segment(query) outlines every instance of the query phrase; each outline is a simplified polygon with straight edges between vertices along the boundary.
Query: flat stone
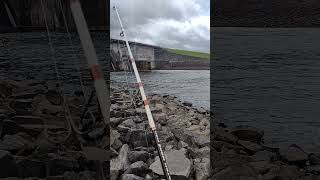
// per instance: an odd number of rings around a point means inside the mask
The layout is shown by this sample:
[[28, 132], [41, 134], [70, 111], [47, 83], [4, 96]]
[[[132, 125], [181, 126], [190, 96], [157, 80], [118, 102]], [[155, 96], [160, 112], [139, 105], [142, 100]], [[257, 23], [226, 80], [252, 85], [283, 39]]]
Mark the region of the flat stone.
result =
[[[168, 166], [170, 173], [174, 179], [175, 178], [188, 179], [191, 174], [192, 168], [192, 164], [190, 160], [185, 156], [186, 151], [185, 149], [181, 149], [179, 150], [174, 150], [167, 152], [165, 152], [165, 154]], [[155, 173], [159, 175], [164, 175], [163, 172], [159, 157], [158, 155], [155, 159], [155, 162], [150, 165], [150, 169]]]
[[212, 176], [213, 179], [218, 180], [227, 180], [231, 179], [248, 180], [256, 180], [258, 179], [258, 175], [255, 171], [250, 165], [246, 164], [237, 164], [239, 165], [230, 166], [220, 171]]

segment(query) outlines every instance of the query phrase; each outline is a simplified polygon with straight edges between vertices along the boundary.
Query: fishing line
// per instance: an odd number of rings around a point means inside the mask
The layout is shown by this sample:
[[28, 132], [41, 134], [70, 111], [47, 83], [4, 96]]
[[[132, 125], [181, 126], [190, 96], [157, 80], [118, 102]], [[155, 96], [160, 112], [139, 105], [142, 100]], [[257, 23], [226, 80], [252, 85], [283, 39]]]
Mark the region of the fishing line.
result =
[[51, 57], [54, 62], [54, 68], [56, 76], [59, 85], [58, 89], [59, 88], [60, 95], [62, 94], [65, 117], [68, 123], [67, 136], [61, 140], [59, 141], [49, 138], [48, 130], [48, 126], [44, 120], [43, 121], [44, 125], [44, 129], [45, 137], [50, 141], [54, 143], [60, 143], [64, 142], [70, 137], [72, 133], [72, 131], [71, 127], [72, 127], [69, 117], [70, 119], [68, 108], [66, 102], [66, 98], [64, 92], [64, 88], [59, 72], [57, 62], [57, 60], [55, 56], [55, 50], [53, 46], [53, 45], [49, 28], [46, 15], [45, 14], [45, 10], [43, 2], [43, 0], [40, 0], [42, 11], [46, 27], [47, 34], [49, 42], [48, 41], [52, 55]]

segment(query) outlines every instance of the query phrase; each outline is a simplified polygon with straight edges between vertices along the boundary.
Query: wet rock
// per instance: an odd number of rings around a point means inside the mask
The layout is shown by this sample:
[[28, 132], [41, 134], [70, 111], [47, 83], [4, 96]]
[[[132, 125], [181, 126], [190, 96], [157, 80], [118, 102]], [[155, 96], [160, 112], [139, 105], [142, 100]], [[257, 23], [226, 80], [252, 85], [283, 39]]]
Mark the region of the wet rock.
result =
[[140, 176], [144, 176], [148, 173], [148, 169], [147, 164], [142, 161], [138, 161], [130, 165], [128, 169], [126, 170], [124, 174], [132, 174]]
[[291, 145], [286, 149], [281, 149], [279, 152], [281, 157], [285, 160], [289, 162], [295, 162], [299, 163], [299, 162], [303, 163], [308, 160], [308, 154], [303, 151], [300, 147], [294, 144], [292, 145]]
[[144, 180], [144, 178], [137, 176], [133, 174], [123, 174], [120, 178], [120, 180]]
[[150, 156], [148, 152], [144, 151], [130, 151], [128, 157], [129, 161], [132, 163], [139, 161], [147, 162], [147, 160], [148, 160]]
[[231, 133], [232, 134], [236, 136], [241, 140], [249, 141], [254, 142], [260, 144], [262, 140], [264, 133], [263, 131], [258, 130], [255, 128], [248, 126], [238, 126], [232, 130]]
[[[169, 170], [173, 178], [175, 178], [188, 179], [191, 174], [192, 168], [192, 164], [190, 160], [185, 156], [186, 150], [184, 149], [180, 149], [182, 150], [173, 150], [165, 153]], [[155, 173], [159, 175], [164, 175], [163, 172], [159, 157], [158, 156], [155, 158], [155, 162], [151, 164], [149, 168]]]
[[188, 101], [184, 101], [182, 104], [185, 106], [191, 107], [192, 105], [192, 103]]
[[17, 175], [17, 173], [16, 164], [14, 159], [12, 155], [8, 151], [0, 150], [0, 178], [9, 177], [13, 177]]

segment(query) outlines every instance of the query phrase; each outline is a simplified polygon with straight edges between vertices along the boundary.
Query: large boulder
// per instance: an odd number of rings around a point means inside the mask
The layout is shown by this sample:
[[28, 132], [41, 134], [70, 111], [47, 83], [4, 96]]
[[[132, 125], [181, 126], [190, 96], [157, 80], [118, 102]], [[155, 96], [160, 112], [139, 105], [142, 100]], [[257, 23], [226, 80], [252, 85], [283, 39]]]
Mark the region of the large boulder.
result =
[[[186, 179], [190, 178], [190, 177], [192, 170], [192, 163], [186, 156], [186, 151], [185, 149], [182, 149], [178, 150], [174, 150], [166, 152], [165, 153], [166, 158], [169, 170], [171, 175], [173, 179]], [[151, 169], [153, 173], [163, 176], [163, 171], [159, 157], [158, 155], [155, 159], [155, 162], [151, 164], [149, 168]]]

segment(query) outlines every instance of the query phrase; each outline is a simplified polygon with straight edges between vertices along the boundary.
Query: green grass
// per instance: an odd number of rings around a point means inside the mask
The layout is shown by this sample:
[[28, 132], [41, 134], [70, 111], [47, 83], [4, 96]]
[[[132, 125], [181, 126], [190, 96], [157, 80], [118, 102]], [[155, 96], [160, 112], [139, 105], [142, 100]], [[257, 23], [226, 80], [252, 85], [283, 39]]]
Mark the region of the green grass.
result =
[[182, 55], [185, 55], [195, 57], [201, 58], [209, 60], [210, 58], [210, 54], [208, 53], [199, 52], [189, 51], [176, 49], [172, 49], [166, 48], [166, 50], [168, 50], [170, 52]]

